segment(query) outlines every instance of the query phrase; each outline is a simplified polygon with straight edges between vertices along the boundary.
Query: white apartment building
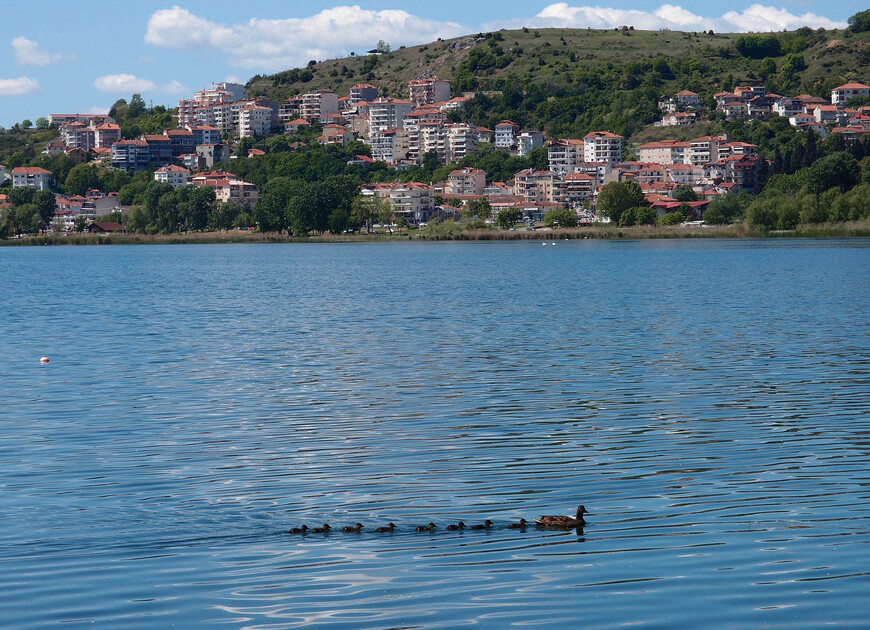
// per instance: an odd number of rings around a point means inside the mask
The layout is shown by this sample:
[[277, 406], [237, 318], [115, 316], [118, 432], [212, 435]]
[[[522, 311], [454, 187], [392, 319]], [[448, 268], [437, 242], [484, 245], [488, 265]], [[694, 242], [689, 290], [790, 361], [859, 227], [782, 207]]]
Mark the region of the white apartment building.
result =
[[470, 124], [464, 123], [455, 123], [446, 125], [447, 131], [447, 155], [445, 159], [445, 163], [454, 163], [459, 161], [467, 155], [475, 154], [477, 150], [477, 141], [476, 128]]
[[378, 98], [368, 103], [369, 129], [369, 133], [402, 127], [404, 117], [411, 113], [413, 107], [411, 102], [392, 98]]
[[495, 138], [495, 147], [503, 149], [512, 149], [516, 144], [516, 136], [520, 129], [519, 125], [508, 120], [501, 120], [495, 127], [494, 134]]
[[711, 162], [717, 161], [729, 153], [728, 148], [720, 156], [720, 147], [727, 143], [727, 137], [723, 136], [706, 136], [697, 138], [691, 140], [688, 159], [685, 163], [698, 166]]
[[863, 84], [854, 82], [850, 82], [833, 89], [831, 93], [831, 105], [845, 104], [851, 98], [859, 96], [870, 96], [870, 86]]
[[368, 141], [372, 151], [372, 159], [390, 164], [394, 164], [407, 158], [408, 150], [408, 132], [398, 129], [389, 129], [372, 133]]
[[619, 135], [604, 131], [598, 131], [587, 134], [584, 138], [584, 162], [603, 162], [611, 166], [622, 161], [622, 151], [623, 137]]
[[239, 121], [238, 126], [239, 132], [239, 136], [243, 138], [250, 138], [262, 136], [269, 134], [272, 128], [272, 111], [270, 108], [258, 105], [250, 105], [242, 108], [239, 112]]
[[543, 133], [539, 131], [522, 131], [516, 139], [517, 147], [517, 155], [521, 157], [528, 156], [532, 149], [543, 147]]
[[190, 172], [185, 168], [174, 165], [167, 165], [157, 169], [154, 173], [154, 180], [156, 181], [170, 184], [174, 188], [179, 188], [188, 184]]
[[39, 167], [15, 167], [12, 172], [13, 188], [17, 188], [30, 187], [39, 190], [48, 190], [50, 187], [50, 179], [52, 175], [51, 171], [46, 170]]

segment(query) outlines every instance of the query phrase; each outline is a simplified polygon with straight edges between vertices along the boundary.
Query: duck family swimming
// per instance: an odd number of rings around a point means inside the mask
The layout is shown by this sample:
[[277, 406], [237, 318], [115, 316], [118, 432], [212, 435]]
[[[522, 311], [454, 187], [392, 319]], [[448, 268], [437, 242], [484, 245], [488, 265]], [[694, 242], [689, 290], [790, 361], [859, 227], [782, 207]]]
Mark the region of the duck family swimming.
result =
[[[534, 520], [534, 524], [539, 528], [575, 529], [581, 530], [587, 523], [583, 516], [589, 513], [583, 504], [577, 507], [576, 516], [544, 515]], [[446, 526], [445, 530], [453, 532], [467, 530], [483, 531], [493, 529], [496, 523], [487, 518], [483, 524], [475, 524], [468, 526], [462, 521]], [[304, 524], [299, 527], [293, 527], [286, 531], [291, 534], [328, 534], [332, 529], [327, 523], [320, 527], [310, 528]], [[507, 524], [507, 529], [525, 531], [530, 522], [522, 517], [519, 522]], [[358, 521], [355, 525], [342, 527], [341, 531], [345, 533], [360, 533], [366, 527]], [[382, 526], [369, 531], [377, 533], [392, 533], [399, 527], [391, 521], [387, 526]], [[420, 525], [413, 528], [414, 532], [432, 532], [439, 528], [435, 523], [431, 522], [427, 525]]]

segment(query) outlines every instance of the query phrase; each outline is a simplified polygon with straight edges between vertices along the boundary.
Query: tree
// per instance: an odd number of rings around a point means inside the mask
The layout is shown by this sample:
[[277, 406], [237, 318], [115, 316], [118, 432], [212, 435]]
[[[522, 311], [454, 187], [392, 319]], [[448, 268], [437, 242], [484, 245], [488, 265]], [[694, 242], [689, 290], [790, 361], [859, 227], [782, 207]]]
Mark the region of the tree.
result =
[[691, 186], [687, 185], [682, 185], [677, 188], [673, 197], [675, 200], [683, 202], [690, 202], [697, 201], [698, 199], [697, 195], [694, 191]]
[[353, 200], [351, 204], [350, 225], [358, 229], [365, 224], [367, 233], [371, 233], [371, 225], [374, 221], [374, 217], [377, 216], [378, 204], [382, 201], [374, 196], [362, 195], [357, 195]]
[[87, 220], [84, 216], [80, 215], [75, 218], [73, 227], [73, 231], [81, 233], [87, 229]]
[[50, 124], [47, 118], [43, 117], [39, 117], [36, 121], [36, 125], [37, 129], [43, 130], [49, 128]]
[[611, 182], [602, 187], [597, 204], [597, 209], [599, 213], [610, 218], [614, 223], [618, 223], [622, 213], [629, 208], [640, 206], [644, 203], [643, 193], [639, 183], [632, 181]]
[[854, 33], [864, 32], [870, 30], [870, 9], [855, 14], [848, 18], [849, 30]]
[[576, 227], [578, 224], [578, 218], [576, 213], [570, 210], [560, 209], [547, 210], [543, 217], [544, 224], [549, 227]]
[[471, 218], [476, 217], [483, 220], [488, 220], [492, 215], [492, 207], [486, 197], [480, 197], [466, 201], [462, 212], [463, 218]]
[[21, 124], [21, 128], [25, 130], [31, 129], [33, 125], [32, 121], [28, 119], [24, 119]]
[[807, 188], [809, 192], [818, 195], [833, 187], [838, 187], [841, 192], [845, 192], [859, 183], [860, 171], [857, 161], [851, 154], [844, 152], [836, 152], [818, 160], [809, 167], [807, 174]]
[[54, 194], [48, 190], [42, 190], [36, 192], [33, 196], [32, 202], [35, 207], [40, 219], [44, 225], [50, 224], [56, 212], [56, 200]]
[[242, 214], [242, 207], [237, 203], [233, 201], [215, 202], [211, 204], [208, 221], [210, 227], [219, 231], [228, 230], [234, 226], [237, 219]]
[[496, 217], [496, 225], [501, 229], [509, 229], [522, 219], [523, 215], [521, 210], [514, 208], [507, 208], [500, 211], [499, 212]]
[[74, 166], [69, 172], [64, 182], [64, 190], [67, 194], [84, 196], [88, 190], [99, 186], [99, 176], [95, 165], [85, 163]]
[[391, 46], [382, 39], [378, 41], [376, 49], [377, 53], [391, 53]]
[[657, 225], [662, 226], [668, 226], [679, 225], [686, 219], [682, 212], [676, 211], [674, 212], [667, 213], [660, 217], [659, 217], [657, 221]]
[[386, 200], [381, 200], [379, 206], [377, 219], [381, 225], [386, 227], [391, 235], [392, 233], [392, 224], [396, 215], [395, 209], [392, 203]]

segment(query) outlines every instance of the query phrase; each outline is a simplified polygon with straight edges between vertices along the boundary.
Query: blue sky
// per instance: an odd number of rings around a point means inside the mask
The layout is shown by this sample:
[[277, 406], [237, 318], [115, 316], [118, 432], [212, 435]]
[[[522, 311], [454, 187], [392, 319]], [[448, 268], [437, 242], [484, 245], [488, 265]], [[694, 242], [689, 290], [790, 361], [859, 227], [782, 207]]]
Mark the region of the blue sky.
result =
[[253, 75], [304, 65], [308, 60], [340, 57], [371, 48], [381, 39], [395, 47], [422, 43], [468, 33], [504, 28], [561, 26], [603, 28], [626, 24], [649, 29], [748, 31], [793, 29], [802, 26], [833, 28], [845, 26], [847, 17], [867, 7], [854, 0], [803, 0], [704, 2], [643, 2], [638, 0], [568, 1], [563, 2], [504, 0], [498, 3], [477, 3], [458, 0], [348, 3], [309, 1], [260, 0], [257, 4], [226, 0], [168, 3], [97, 0], [3, 0], [5, 16], [22, 15], [27, 19], [6, 20], [0, 42], [0, 126], [55, 113], [104, 112], [118, 99], [139, 91], [148, 102], [170, 105], [215, 81], [231, 80], [245, 81]]

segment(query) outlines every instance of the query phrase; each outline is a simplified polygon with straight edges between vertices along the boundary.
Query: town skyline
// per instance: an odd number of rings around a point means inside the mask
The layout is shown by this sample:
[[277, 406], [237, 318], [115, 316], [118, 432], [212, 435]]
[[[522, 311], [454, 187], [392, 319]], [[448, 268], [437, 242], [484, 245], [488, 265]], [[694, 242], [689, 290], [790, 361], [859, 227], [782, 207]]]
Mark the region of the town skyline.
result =
[[94, 0], [68, 5], [38, 0], [26, 4], [15, 0], [9, 5], [39, 16], [40, 20], [8, 27], [6, 47], [0, 45], [4, 71], [0, 72], [0, 126], [8, 127], [25, 119], [35, 120], [51, 113], [106, 113], [116, 100], [138, 92], [150, 103], [175, 107], [179, 99], [216, 81], [246, 82], [251, 76], [305, 65], [309, 59], [321, 60], [363, 53], [382, 39], [394, 47], [424, 43], [484, 30], [529, 27], [607, 28], [628, 23], [639, 29], [750, 31], [794, 29], [805, 25], [815, 28], [842, 28], [857, 6], [848, 1], [763, 4], [748, 2], [731, 3], [728, 11], [715, 11], [690, 3], [658, 5], [634, 1], [607, 4], [614, 8], [545, 2], [533, 3], [506, 2], [495, 13], [489, 7], [468, 7], [452, 1], [434, 5], [411, 1], [390, 7], [363, 2], [348, 7], [324, 2], [308, 3], [303, 10], [272, 1], [259, 5], [255, 16], [250, 8], [227, 2], [211, 2], [208, 10], [188, 2], [162, 7], [124, 6], [123, 28], [119, 28], [119, 16]]

